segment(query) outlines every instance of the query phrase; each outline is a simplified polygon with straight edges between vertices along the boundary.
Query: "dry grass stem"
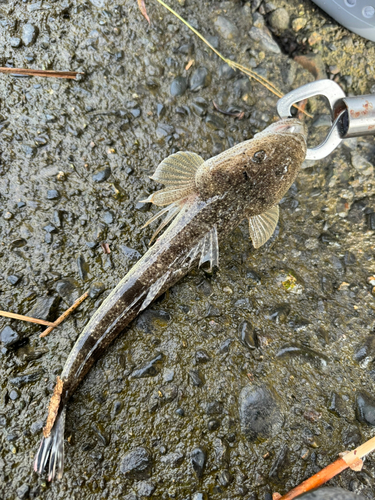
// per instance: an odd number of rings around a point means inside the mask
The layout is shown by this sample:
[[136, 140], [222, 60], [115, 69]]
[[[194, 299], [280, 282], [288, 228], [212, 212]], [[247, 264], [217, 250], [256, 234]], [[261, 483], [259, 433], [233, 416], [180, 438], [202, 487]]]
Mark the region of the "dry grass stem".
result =
[[88, 292], [85, 292], [82, 296], [78, 298], [76, 302], [57, 319], [52, 325], [43, 332], [40, 334], [40, 338], [42, 338], [48, 335], [52, 330], [66, 319], [88, 296]]
[[39, 70], [34, 69], [16, 68], [0, 67], [0, 73], [4, 73], [8, 74], [19, 75], [35, 76], [44, 77], [50, 77], [68, 79], [75, 79], [78, 74], [85, 74], [81, 72], [67, 71]]
[[26, 316], [14, 313], [4, 311], [0, 311], [0, 316], [18, 320], [25, 321], [45, 326], [53, 326], [54, 324], [55, 323], [39, 319]]

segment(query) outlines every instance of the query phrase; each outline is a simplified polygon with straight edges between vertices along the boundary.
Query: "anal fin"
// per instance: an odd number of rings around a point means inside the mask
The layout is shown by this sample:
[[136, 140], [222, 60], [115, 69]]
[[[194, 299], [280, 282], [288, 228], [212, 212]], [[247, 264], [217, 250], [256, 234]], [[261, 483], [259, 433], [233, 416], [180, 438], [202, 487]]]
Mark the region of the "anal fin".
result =
[[252, 241], [254, 248], [258, 248], [267, 242], [268, 240], [273, 234], [276, 228], [279, 218], [279, 206], [275, 204], [275, 206], [263, 213], [257, 216], [249, 217], [249, 230]]

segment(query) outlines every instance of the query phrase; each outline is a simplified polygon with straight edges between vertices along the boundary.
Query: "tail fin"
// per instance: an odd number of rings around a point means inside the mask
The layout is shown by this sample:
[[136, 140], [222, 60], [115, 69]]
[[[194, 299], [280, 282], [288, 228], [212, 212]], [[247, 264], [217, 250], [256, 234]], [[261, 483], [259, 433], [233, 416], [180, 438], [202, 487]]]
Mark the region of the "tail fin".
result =
[[42, 439], [40, 446], [34, 461], [34, 470], [41, 475], [49, 462], [48, 473], [48, 480], [51, 481], [55, 479], [61, 479], [63, 474], [64, 458], [64, 434], [66, 410], [64, 406], [59, 413], [55, 421], [49, 436]]

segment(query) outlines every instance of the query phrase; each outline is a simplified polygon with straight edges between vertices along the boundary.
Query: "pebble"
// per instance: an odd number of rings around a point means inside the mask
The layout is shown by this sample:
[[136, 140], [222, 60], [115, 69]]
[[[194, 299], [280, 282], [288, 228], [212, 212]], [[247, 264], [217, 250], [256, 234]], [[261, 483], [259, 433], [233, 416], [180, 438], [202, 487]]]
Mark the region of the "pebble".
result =
[[264, 28], [260, 28], [253, 26], [250, 30], [249, 35], [251, 39], [255, 41], [260, 43], [261, 47], [266, 51], [271, 52], [277, 54], [281, 54], [281, 49], [272, 37], [270, 33]]
[[165, 465], [175, 468], [179, 467], [182, 463], [185, 457], [185, 455], [181, 452], [174, 452], [168, 454], [161, 457], [160, 458], [160, 462]]
[[330, 399], [330, 403], [329, 404], [328, 409], [337, 416], [341, 418], [350, 418], [351, 416], [348, 406], [348, 403], [344, 401], [344, 399], [340, 395], [335, 392], [333, 392]]
[[105, 181], [110, 177], [111, 173], [111, 169], [110, 167], [106, 167], [105, 169], [99, 171], [95, 174], [93, 176], [93, 181], [97, 183], [101, 183]]
[[221, 344], [219, 350], [220, 354], [228, 353], [230, 349], [230, 346], [233, 341], [232, 339], [227, 339]]
[[297, 498], [300, 500], [365, 500], [365, 497], [340, 488], [334, 487], [323, 487], [309, 492], [302, 495]]
[[254, 328], [249, 321], [245, 320], [238, 326], [238, 333], [240, 342], [246, 347], [251, 350], [255, 349], [259, 345], [257, 335]]
[[216, 431], [220, 426], [221, 425], [219, 420], [215, 419], [210, 419], [207, 424], [207, 427], [210, 432]]
[[362, 423], [370, 425], [375, 427], [375, 400], [373, 396], [368, 393], [364, 391], [358, 391], [356, 398], [356, 414], [357, 420]]
[[175, 373], [173, 369], [165, 368], [164, 370], [163, 377], [163, 381], [165, 382], [169, 382], [173, 381], [174, 377], [174, 373]]
[[213, 447], [215, 455], [215, 461], [219, 466], [224, 468], [228, 467], [230, 459], [230, 449], [227, 442], [224, 440], [219, 438], [215, 438], [213, 442]]
[[300, 31], [302, 29], [306, 26], [308, 20], [302, 17], [300, 17], [295, 19], [292, 22], [292, 29], [296, 32]]
[[375, 213], [371, 213], [367, 215], [367, 221], [368, 229], [371, 230], [375, 230]]
[[159, 374], [160, 370], [160, 365], [164, 358], [164, 356], [162, 353], [158, 353], [158, 354], [149, 360], [145, 362], [138, 368], [133, 371], [130, 378], [136, 379], [141, 378], [149, 377], [153, 377]]
[[60, 302], [60, 297], [55, 295], [56, 296], [50, 296], [38, 297], [34, 305], [31, 310], [27, 312], [27, 315], [31, 317], [43, 319], [49, 321], [53, 321], [56, 315], [58, 306]]
[[356, 362], [360, 363], [363, 368], [367, 367], [375, 358], [375, 335], [373, 334], [367, 337], [364, 342], [357, 346], [356, 350], [353, 356], [353, 358]]
[[125, 256], [131, 260], [138, 260], [141, 256], [141, 254], [136, 250], [126, 246], [127, 245], [121, 245], [120, 248], [122, 252]]
[[87, 280], [89, 267], [82, 254], [77, 258], [77, 262], [78, 272], [79, 276], [82, 281], [86, 281]]
[[263, 386], [250, 385], [242, 388], [239, 398], [239, 404], [241, 428], [242, 432], [251, 443], [259, 438], [270, 438], [276, 435], [282, 429], [284, 418], [274, 398], [269, 389]]
[[107, 224], [111, 224], [113, 223], [115, 219], [115, 215], [113, 211], [105, 211], [103, 215], [103, 222]]
[[29, 485], [25, 484], [16, 489], [17, 498], [22, 499], [28, 498], [30, 489]]
[[101, 282], [93, 282], [90, 287], [89, 293], [89, 297], [92, 299], [96, 299], [97, 298], [103, 293], [105, 289], [105, 285]]
[[221, 78], [228, 81], [234, 78], [236, 74], [236, 71], [230, 66], [226, 63], [224, 63], [220, 66], [219, 70], [219, 74], [220, 78]]
[[216, 19], [214, 23], [216, 29], [221, 37], [228, 40], [232, 40], [238, 37], [239, 35], [239, 31], [236, 25], [230, 20], [226, 17], [220, 15]]
[[22, 31], [22, 40], [23, 44], [27, 47], [33, 44], [36, 40], [39, 31], [37, 27], [31, 24], [28, 23], [23, 26]]
[[289, 14], [285, 8], [278, 8], [272, 12], [269, 18], [269, 22], [272, 28], [277, 31], [281, 32], [285, 30], [289, 27], [290, 18]]
[[207, 457], [206, 450], [202, 447], [197, 447], [192, 451], [190, 456], [193, 469], [198, 479], [202, 478], [206, 462]]
[[152, 473], [152, 467], [153, 461], [152, 456], [149, 450], [143, 447], [138, 447], [132, 451], [127, 454], [122, 461], [120, 468], [121, 472], [130, 478], [138, 480], [146, 480], [150, 478]]
[[15, 275], [9, 275], [7, 278], [7, 282], [11, 284], [13, 286], [17, 285], [21, 279], [21, 276]]
[[228, 470], [223, 470], [219, 472], [218, 476], [218, 480], [220, 484], [224, 487], [228, 487], [233, 480], [233, 477]]
[[367, 159], [360, 155], [355, 151], [351, 151], [351, 162], [353, 167], [362, 175], [367, 176], [365, 177], [372, 176], [373, 176], [374, 172], [374, 167]]
[[199, 372], [196, 370], [189, 370], [189, 377], [192, 385], [198, 387], [200, 387], [204, 385], [204, 381], [201, 376]]
[[215, 130], [220, 130], [225, 129], [226, 125], [226, 123], [224, 119], [212, 113], [207, 113], [207, 115], [205, 121], [209, 127]]
[[142, 481], [138, 483], [138, 491], [137, 489], [138, 494], [142, 497], [151, 497], [156, 488], [155, 485], [149, 482], [143, 481]]
[[13, 330], [10, 326], [6, 326], [1, 332], [0, 337], [0, 339], [4, 347], [10, 347], [17, 343], [21, 338], [17, 331]]
[[307, 362], [313, 366], [321, 369], [325, 368], [328, 364], [329, 358], [323, 354], [316, 351], [307, 347], [301, 346], [295, 344], [291, 344], [283, 347], [276, 353], [276, 357], [281, 357], [279, 358], [288, 357], [292, 358], [295, 357], [299, 359], [304, 362]]
[[209, 85], [211, 80], [210, 75], [208, 71], [205, 67], [198, 67], [193, 73], [190, 78], [189, 85], [190, 85], [190, 89], [194, 92], [196, 92]]
[[281, 323], [285, 323], [291, 311], [289, 304], [279, 304], [274, 308], [272, 309], [267, 317], [267, 318], [272, 320], [276, 322], [277, 324]]
[[56, 291], [65, 302], [70, 306], [78, 299], [81, 294], [80, 290], [78, 287], [78, 282], [72, 278], [63, 278], [56, 283]]
[[186, 78], [182, 76], [177, 76], [172, 82], [170, 86], [170, 94], [174, 97], [183, 95], [187, 89], [187, 85], [188, 83]]
[[60, 194], [59, 191], [52, 189], [47, 191], [47, 199], [50, 200], [55, 200], [60, 198]]
[[213, 402], [208, 403], [206, 407], [206, 411], [207, 415], [213, 416], [214, 415], [220, 415], [223, 413], [224, 409], [223, 404], [217, 401], [213, 401]]
[[21, 39], [17, 37], [11, 37], [9, 41], [11, 47], [14, 48], [19, 48], [21, 45]]
[[41, 377], [43, 373], [42, 370], [38, 370], [31, 373], [22, 375], [11, 379], [9, 380], [10, 384], [19, 388], [27, 384], [38, 381]]
[[195, 354], [195, 361], [199, 364], [207, 363], [207, 362], [211, 360], [211, 358], [205, 350], [197, 350]]
[[9, 394], [9, 398], [13, 401], [17, 400], [18, 398], [19, 400], [20, 395], [19, 391], [14, 389], [12, 390], [11, 390]]
[[43, 429], [44, 425], [44, 421], [40, 420], [41, 421], [34, 422], [32, 423], [30, 428], [31, 434], [35, 435], [37, 434]]
[[244, 77], [235, 81], [233, 85], [233, 92], [237, 98], [240, 98], [245, 95], [250, 93], [252, 89], [252, 86], [250, 81], [248, 77]]

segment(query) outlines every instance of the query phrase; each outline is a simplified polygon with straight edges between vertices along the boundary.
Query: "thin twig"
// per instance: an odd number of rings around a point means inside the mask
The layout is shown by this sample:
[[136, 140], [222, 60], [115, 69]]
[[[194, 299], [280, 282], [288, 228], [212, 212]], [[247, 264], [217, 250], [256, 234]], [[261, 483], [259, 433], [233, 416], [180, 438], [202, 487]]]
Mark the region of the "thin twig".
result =
[[85, 292], [82, 296], [78, 298], [76, 302], [67, 310], [55, 321], [53, 325], [52, 325], [43, 332], [40, 334], [40, 338], [47, 336], [51, 331], [68, 317], [88, 296], [88, 292]]
[[14, 313], [4, 311], [0, 311], [0, 316], [18, 320], [25, 321], [46, 326], [53, 326], [54, 324], [55, 323], [39, 319], [26, 316]]
[[[226, 58], [207, 41], [203, 36], [184, 19], [175, 11], [161, 0], [157, 0], [158, 4], [159, 3], [169, 11], [191, 30], [194, 33], [219, 57], [233, 69], [237, 69], [246, 74], [248, 77], [253, 79], [259, 83], [276, 96], [280, 98], [283, 96], [282, 92], [274, 85], [266, 79], [260, 75], [250, 69], [243, 66], [231, 60]], [[293, 106], [310, 118], [313, 116], [308, 113], [294, 104]]]
[[318, 487], [325, 483], [344, 470], [348, 468], [355, 470], [361, 470], [363, 463], [361, 459], [368, 454], [375, 450], [375, 436], [352, 451], [345, 454], [340, 458], [323, 469], [313, 476], [306, 480], [286, 494], [281, 496], [279, 500], [291, 500], [302, 494]]
[[75, 79], [77, 75], [81, 75], [85, 74], [81, 72], [69, 71], [40, 70], [34, 69], [16, 68], [0, 67], [0, 73], [6, 73], [14, 75], [23, 75], [45, 77], [51, 77], [69, 79]]

